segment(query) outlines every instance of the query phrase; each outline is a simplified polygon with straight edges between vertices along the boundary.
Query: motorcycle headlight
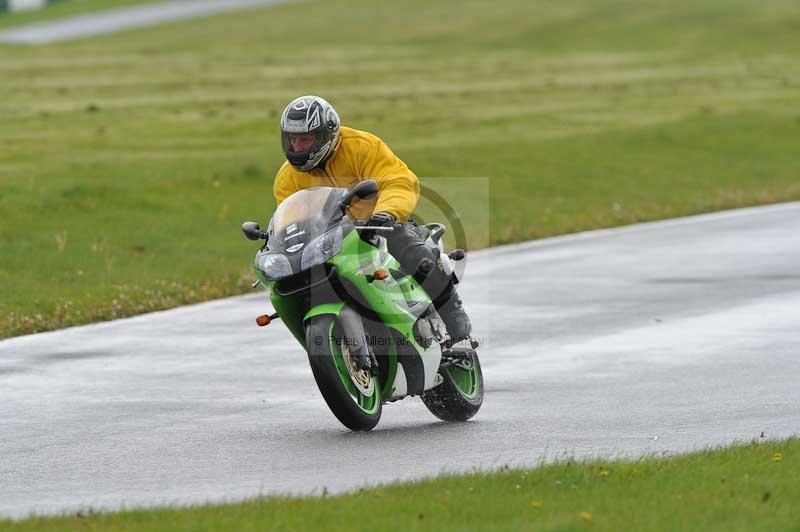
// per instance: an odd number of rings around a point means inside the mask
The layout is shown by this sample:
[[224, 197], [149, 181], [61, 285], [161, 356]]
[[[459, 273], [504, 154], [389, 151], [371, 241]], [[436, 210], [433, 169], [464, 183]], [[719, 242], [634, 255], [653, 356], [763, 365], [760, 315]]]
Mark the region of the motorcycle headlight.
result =
[[301, 269], [305, 270], [313, 266], [321, 264], [341, 251], [343, 234], [342, 227], [338, 226], [311, 241], [303, 251], [301, 259]]
[[265, 277], [269, 279], [276, 280], [289, 276], [293, 274], [292, 268], [289, 259], [284, 254], [269, 254], [260, 252], [256, 255], [255, 264], [257, 269], [264, 273]]

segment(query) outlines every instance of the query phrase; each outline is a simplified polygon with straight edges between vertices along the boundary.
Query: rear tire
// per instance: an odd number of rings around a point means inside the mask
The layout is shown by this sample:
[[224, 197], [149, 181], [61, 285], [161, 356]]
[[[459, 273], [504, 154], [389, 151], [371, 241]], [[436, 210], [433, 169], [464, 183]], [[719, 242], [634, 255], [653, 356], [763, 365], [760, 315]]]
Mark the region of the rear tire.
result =
[[332, 315], [321, 315], [310, 318], [305, 324], [306, 348], [311, 368], [318, 387], [330, 409], [343, 425], [354, 431], [367, 431], [375, 427], [380, 419], [382, 411], [381, 393], [378, 378], [368, 372], [358, 371], [349, 355], [349, 345], [354, 345], [347, 338], [337, 317]]
[[440, 419], [447, 421], [465, 421], [473, 417], [481, 407], [484, 395], [484, 385], [481, 367], [477, 354], [470, 356], [471, 369], [468, 370], [456, 365], [440, 368], [439, 373], [444, 381], [436, 387], [422, 393], [421, 399], [430, 412]]

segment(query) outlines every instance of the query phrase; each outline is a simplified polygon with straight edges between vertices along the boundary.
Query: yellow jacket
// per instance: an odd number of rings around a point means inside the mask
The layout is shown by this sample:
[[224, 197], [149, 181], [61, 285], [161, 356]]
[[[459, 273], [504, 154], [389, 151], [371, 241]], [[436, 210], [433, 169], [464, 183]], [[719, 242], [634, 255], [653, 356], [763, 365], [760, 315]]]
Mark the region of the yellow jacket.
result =
[[380, 138], [370, 133], [341, 126], [339, 143], [335, 151], [326, 163], [324, 169], [318, 168], [309, 172], [301, 172], [297, 170], [286, 161], [280, 168], [274, 182], [273, 193], [278, 204], [295, 192], [307, 188], [322, 186], [350, 188], [360, 181], [372, 178], [376, 180], [379, 186], [379, 193], [377, 199], [360, 201], [355, 198], [350, 213], [358, 219], [366, 220], [372, 212], [386, 212], [395, 216], [398, 221], [406, 221], [416, 205], [420, 192], [418, 177], [398, 158]]

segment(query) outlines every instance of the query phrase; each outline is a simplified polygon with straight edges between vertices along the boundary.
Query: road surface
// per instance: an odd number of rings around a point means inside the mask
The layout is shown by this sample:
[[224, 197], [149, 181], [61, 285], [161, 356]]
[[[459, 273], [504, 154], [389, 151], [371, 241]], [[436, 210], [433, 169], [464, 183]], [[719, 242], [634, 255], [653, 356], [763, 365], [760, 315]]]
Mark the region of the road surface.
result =
[[253, 318], [270, 310], [262, 292], [133, 318], [0, 342], [0, 515], [22, 517], [32, 512], [49, 513], [86, 508], [110, 508], [234, 500], [263, 494], [335, 492], [372, 484], [503, 465], [532, 465], [561, 457], [612, 457], [684, 452], [715, 445], [800, 434], [800, 202], [573, 235], [471, 253], [462, 292], [479, 338], [487, 388], [485, 405], [471, 423], [446, 424], [431, 416], [417, 397], [386, 405], [381, 423], [372, 433], [349, 433], [328, 410], [316, 388], [303, 351], [280, 322], [258, 329]]

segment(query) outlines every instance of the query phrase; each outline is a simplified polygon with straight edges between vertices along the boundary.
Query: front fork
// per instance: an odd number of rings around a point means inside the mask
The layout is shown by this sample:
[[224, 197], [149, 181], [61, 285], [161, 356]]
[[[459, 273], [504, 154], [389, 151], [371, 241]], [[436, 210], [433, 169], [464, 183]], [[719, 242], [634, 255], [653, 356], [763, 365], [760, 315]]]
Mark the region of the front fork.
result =
[[377, 375], [378, 365], [377, 360], [369, 348], [367, 336], [361, 317], [349, 306], [344, 305], [339, 314], [339, 319], [344, 333], [343, 337], [347, 339], [351, 353], [355, 358], [358, 369], [370, 371], [373, 375]]

